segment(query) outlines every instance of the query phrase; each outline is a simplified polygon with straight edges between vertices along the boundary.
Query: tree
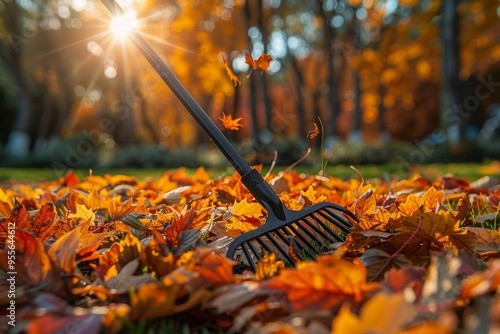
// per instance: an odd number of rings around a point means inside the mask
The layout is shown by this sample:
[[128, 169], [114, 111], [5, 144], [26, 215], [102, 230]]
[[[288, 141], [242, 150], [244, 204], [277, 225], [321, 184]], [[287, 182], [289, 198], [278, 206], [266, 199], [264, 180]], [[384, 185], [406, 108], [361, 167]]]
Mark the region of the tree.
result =
[[459, 30], [458, 26], [459, 18], [457, 11], [457, 0], [448, 0], [442, 2], [442, 19], [441, 36], [443, 48], [442, 57], [443, 79], [443, 125], [446, 130], [449, 143], [455, 145], [463, 142], [465, 131], [465, 121], [460, 112], [459, 106], [461, 105], [461, 82], [459, 76], [460, 69], [459, 48]]

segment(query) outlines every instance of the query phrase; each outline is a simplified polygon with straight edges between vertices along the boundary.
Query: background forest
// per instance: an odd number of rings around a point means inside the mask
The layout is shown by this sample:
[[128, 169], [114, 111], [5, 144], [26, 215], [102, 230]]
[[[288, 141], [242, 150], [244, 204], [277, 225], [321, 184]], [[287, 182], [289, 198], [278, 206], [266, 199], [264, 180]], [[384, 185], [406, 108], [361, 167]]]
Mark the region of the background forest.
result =
[[[137, 15], [139, 29], [216, 123], [223, 113], [242, 120], [240, 131], [223, 130], [251, 162], [267, 162], [273, 159], [274, 149], [278, 151], [278, 163], [289, 164], [302, 156], [310, 144], [324, 149], [324, 156], [334, 162], [379, 163], [391, 160], [412, 164], [441, 160], [476, 160], [499, 157], [500, 99], [500, 4], [495, 0], [307, 0], [177, 0], [167, 1], [121, 0], [121, 5]], [[0, 165], [52, 167], [62, 172], [71, 168], [109, 166], [117, 167], [138, 166], [142, 167], [211, 164], [217, 165], [221, 160], [205, 135], [131, 43], [109, 34], [110, 13], [97, 0], [0, 0]], [[245, 52], [257, 59], [263, 52], [274, 57], [267, 72], [251, 71], [245, 61]], [[324, 133], [312, 141], [305, 137], [320, 118]], [[242, 83], [235, 86], [226, 73], [225, 61]]]

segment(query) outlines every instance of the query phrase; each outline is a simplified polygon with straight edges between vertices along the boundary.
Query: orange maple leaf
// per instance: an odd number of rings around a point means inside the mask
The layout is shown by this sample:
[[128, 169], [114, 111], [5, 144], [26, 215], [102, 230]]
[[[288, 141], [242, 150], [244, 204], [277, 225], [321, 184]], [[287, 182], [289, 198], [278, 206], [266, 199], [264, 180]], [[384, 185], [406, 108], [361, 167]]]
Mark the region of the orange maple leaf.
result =
[[248, 203], [246, 198], [239, 202], [235, 202], [233, 206], [230, 211], [226, 214], [228, 218], [224, 217], [227, 222], [226, 226], [228, 235], [235, 236], [253, 230], [261, 225], [260, 219], [259, 219], [262, 215], [262, 207], [257, 203]]
[[183, 231], [190, 229], [190, 226], [196, 214], [195, 209], [189, 209], [179, 217], [172, 222], [172, 224], [166, 226], [164, 230], [166, 243], [169, 247], [174, 248], [178, 246], [181, 233]]
[[273, 58], [269, 55], [266, 55], [266, 53], [262, 53], [258, 58], [254, 60], [249, 53], [245, 53], [245, 63], [246, 63], [254, 69], [262, 71], [266, 71], [270, 66], [270, 62]]
[[228, 115], [226, 116], [224, 112], [223, 115], [223, 116], [218, 118], [222, 121], [224, 127], [229, 130], [233, 130], [235, 131], [239, 130], [240, 127], [243, 127], [243, 125], [238, 123], [243, 118], [239, 117], [241, 118], [232, 119], [232, 115]]
[[241, 85], [241, 81], [240, 80], [229, 66], [224, 55], [224, 54], [221, 53], [222, 62], [226, 70], [227, 74], [230, 79], [230, 81], [235, 85], [233, 86]]
[[317, 257], [316, 261], [305, 261], [297, 263], [296, 269], [288, 268], [282, 269], [278, 276], [262, 283], [260, 287], [282, 291], [286, 293], [292, 312], [320, 310], [338, 310], [344, 302], [353, 302], [357, 303], [365, 300], [367, 293], [379, 289], [379, 283], [368, 283], [366, 280], [366, 268], [360, 264], [354, 264], [341, 259], [334, 255], [325, 255]]

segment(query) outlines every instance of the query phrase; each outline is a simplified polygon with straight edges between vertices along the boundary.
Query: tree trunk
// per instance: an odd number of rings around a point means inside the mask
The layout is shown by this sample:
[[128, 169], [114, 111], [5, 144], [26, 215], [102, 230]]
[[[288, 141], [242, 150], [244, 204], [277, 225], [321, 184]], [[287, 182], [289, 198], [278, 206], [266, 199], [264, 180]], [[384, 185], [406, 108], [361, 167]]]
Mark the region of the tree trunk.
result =
[[21, 60], [23, 44], [27, 43], [27, 39], [22, 35], [20, 11], [17, 2], [13, 1], [5, 4], [7, 16], [11, 19], [4, 21], [7, 25], [7, 40], [10, 44], [7, 48], [7, 58], [10, 65], [6, 68], [10, 68], [13, 78], [15, 79], [18, 90], [18, 111], [11, 131], [8, 137], [5, 149], [8, 153], [19, 155], [24, 155], [29, 154], [30, 140], [29, 130], [32, 116], [32, 108], [27, 85], [21, 69]]
[[[255, 75], [251, 75], [249, 79], [249, 89], [248, 93], [249, 97], [249, 103], [252, 125], [251, 123], [252, 131], [252, 135], [257, 143], [259, 143], [258, 134], [259, 133], [258, 114], [256, 100], [256, 86]], [[244, 16], [246, 24], [247, 30], [251, 27], [251, 10], [249, 1], [245, 1], [244, 10]], [[251, 47], [252, 42], [250, 38], [249, 43]]]
[[295, 83], [295, 87], [297, 98], [297, 102], [295, 105], [296, 109], [296, 113], [298, 117], [299, 122], [298, 126], [300, 135], [303, 136], [307, 135], [306, 122], [304, 102], [304, 97], [303, 97], [305, 85], [303, 75], [300, 69], [296, 59], [292, 56], [290, 56], [292, 67], [296, 78]]
[[[265, 122], [265, 128], [270, 130], [272, 119], [272, 105], [270, 95], [268, 89], [268, 79], [265, 73], [261, 73], [260, 78], [260, 82], [262, 95], [262, 99], [264, 108]], [[258, 14], [257, 16], [258, 24], [262, 37], [262, 41], [264, 48], [264, 52], [268, 51], [267, 50], [267, 45], [269, 41], [269, 35], [267, 30], [267, 26], [264, 19], [265, 19], [263, 4], [263, 0], [258, 0]]]
[[459, 32], [458, 25], [457, 0], [448, 0], [442, 2], [442, 23], [441, 34], [443, 49], [442, 59], [443, 63], [443, 79], [442, 124], [447, 133], [448, 142], [453, 145], [459, 144], [464, 140], [465, 119], [462, 112], [460, 99], [461, 85], [459, 75], [460, 68], [458, 36]]
[[117, 79], [119, 83], [118, 86], [118, 97], [117, 109], [113, 111], [115, 124], [116, 124], [116, 130], [114, 134], [115, 140], [120, 146], [130, 146], [136, 144], [135, 126], [134, 117], [134, 97], [131, 93], [131, 83], [134, 80], [129, 77], [131, 75], [126, 68], [125, 64], [127, 64], [126, 51], [124, 46], [122, 45], [118, 51], [117, 62], [118, 72]]
[[380, 139], [382, 143], [386, 143], [390, 141], [390, 135], [387, 129], [385, 122], [385, 114], [384, 97], [386, 93], [386, 91], [385, 86], [384, 86], [380, 84], [378, 90], [379, 99], [377, 120], [379, 127], [379, 131]]
[[350, 135], [350, 140], [354, 143], [358, 143], [362, 141], [362, 117], [361, 98], [360, 77], [357, 72], [353, 72], [353, 81], [354, 95], [353, 126]]
[[327, 63], [327, 84], [329, 89], [328, 92], [328, 101], [329, 117], [328, 122], [329, 126], [329, 130], [328, 134], [333, 137], [338, 137], [337, 121], [339, 106], [338, 87], [336, 83], [336, 73], [334, 65], [334, 59], [333, 44], [335, 37], [335, 32], [330, 24], [330, 20], [323, 8], [323, 0], [316, 0], [317, 5], [320, 17], [322, 18], [323, 23], [324, 47]]

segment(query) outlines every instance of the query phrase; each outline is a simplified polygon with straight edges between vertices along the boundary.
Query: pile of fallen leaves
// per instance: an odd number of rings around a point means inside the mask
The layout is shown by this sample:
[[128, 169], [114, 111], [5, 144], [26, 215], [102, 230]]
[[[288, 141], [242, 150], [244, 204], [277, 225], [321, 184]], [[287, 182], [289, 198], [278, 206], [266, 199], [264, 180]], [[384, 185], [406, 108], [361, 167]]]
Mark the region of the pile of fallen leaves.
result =
[[[359, 222], [343, 243], [333, 245], [314, 261], [302, 261], [290, 268], [273, 254], [267, 254], [259, 263], [255, 274], [244, 269], [234, 260], [227, 259], [224, 254], [232, 238], [265, 223], [265, 213], [241, 182], [238, 174], [212, 179], [202, 167], [190, 175], [183, 169], [167, 172], [161, 178], [140, 180], [123, 175], [89, 176], [81, 181], [72, 173], [58, 181], [32, 184], [16, 184], [0, 189], [0, 301], [2, 317], [0, 331], [9, 329], [7, 307], [12, 303], [7, 294], [9, 273], [15, 271], [16, 332], [49, 333], [66, 331], [92, 333], [144, 332], [149, 327], [159, 331], [211, 333], [218, 332], [283, 333], [449, 333], [460, 331], [483, 333], [500, 329], [500, 274], [498, 218], [500, 190], [497, 179], [487, 177], [472, 182], [451, 176], [430, 180], [417, 176], [403, 180], [374, 179], [366, 182], [355, 179], [344, 180], [329, 176], [303, 175], [292, 171], [265, 176], [286, 206], [296, 210], [326, 200], [347, 207], [359, 217]], [[13, 239], [15, 246], [15, 270], [10, 265], [8, 251]], [[10, 238], [13, 225], [16, 237]]]

